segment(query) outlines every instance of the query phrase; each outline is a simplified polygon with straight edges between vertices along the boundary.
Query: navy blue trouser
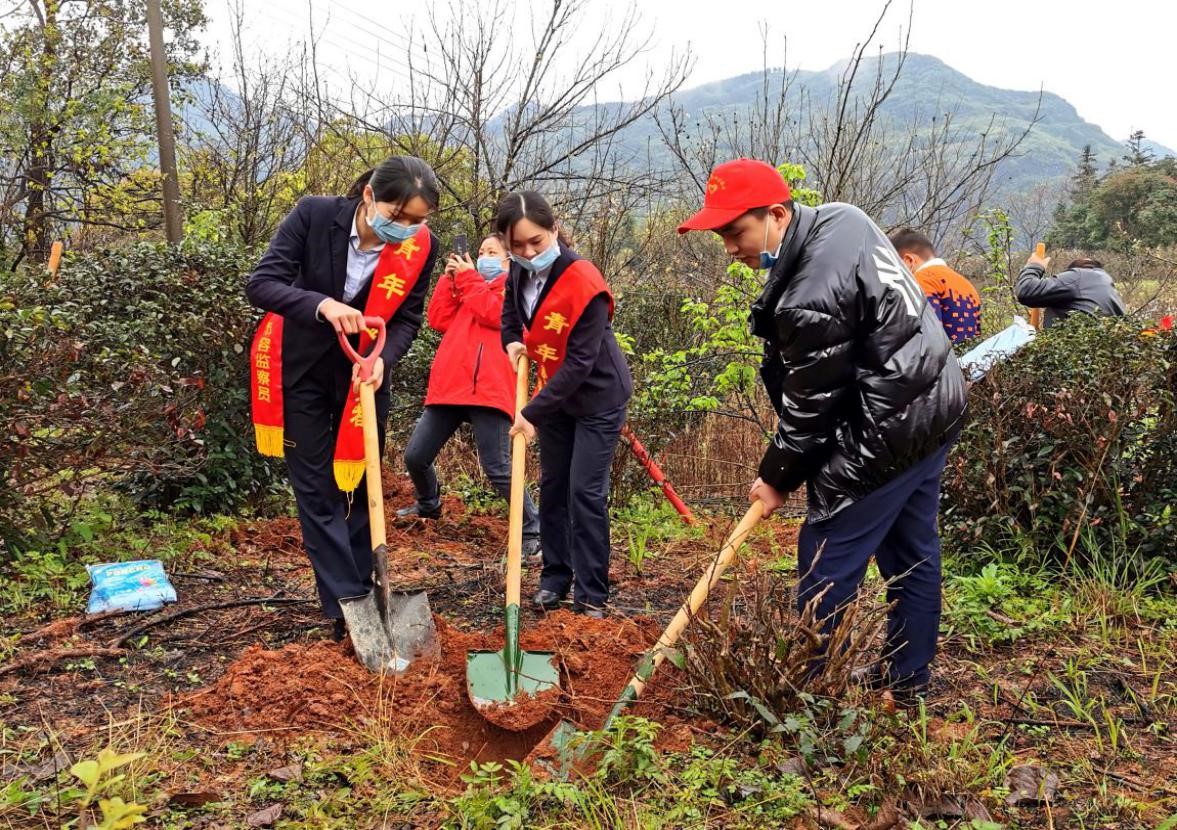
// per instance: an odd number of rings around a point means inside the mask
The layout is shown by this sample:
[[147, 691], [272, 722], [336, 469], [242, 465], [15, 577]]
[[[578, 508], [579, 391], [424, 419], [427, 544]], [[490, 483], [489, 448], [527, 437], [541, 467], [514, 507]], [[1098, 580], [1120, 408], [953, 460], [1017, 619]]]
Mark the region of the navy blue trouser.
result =
[[620, 431], [625, 419], [626, 407], [622, 406], [602, 413], [577, 417], [557, 413], [536, 424], [540, 451], [541, 478], [539, 506], [543, 563], [540, 587], [564, 596], [572, 587], [574, 602], [603, 608], [608, 597], [610, 542], [608, 506], [609, 474]]
[[[433, 463], [443, 446], [466, 420], [471, 424], [482, 469], [498, 494], [509, 502], [511, 472], [509, 431], [513, 422], [503, 411], [486, 406], [426, 405], [404, 450], [404, 462], [415, 487], [417, 502], [423, 510], [430, 511], [440, 508], [440, 488]], [[529, 493], [524, 489], [524, 538], [533, 538], [539, 535], [538, 513]]]
[[[338, 599], [363, 595], [372, 588], [373, 561], [366, 494], [366, 481], [362, 480], [351, 496], [340, 491], [334, 479], [333, 464], [335, 442], [351, 376], [351, 365], [339, 349], [329, 352], [291, 387], [284, 389], [284, 419], [285, 457], [296, 500], [304, 547], [311, 561], [323, 613], [330, 618], [342, 617]], [[378, 392], [376, 398], [381, 457], [383, 453], [385, 428], [390, 402], [387, 393]]]
[[948, 444], [891, 481], [826, 520], [803, 524], [798, 541], [799, 609], [828, 586], [832, 586], [818, 604], [818, 616], [825, 619], [828, 632], [840, 618], [841, 609], [856, 596], [873, 554], [880, 572], [888, 582], [887, 600], [894, 605], [889, 616], [884, 654], [889, 662], [887, 675], [893, 685], [920, 685], [930, 680], [930, 664], [935, 654], [941, 609], [941, 553], [937, 522], [940, 491], [940, 479], [949, 448]]

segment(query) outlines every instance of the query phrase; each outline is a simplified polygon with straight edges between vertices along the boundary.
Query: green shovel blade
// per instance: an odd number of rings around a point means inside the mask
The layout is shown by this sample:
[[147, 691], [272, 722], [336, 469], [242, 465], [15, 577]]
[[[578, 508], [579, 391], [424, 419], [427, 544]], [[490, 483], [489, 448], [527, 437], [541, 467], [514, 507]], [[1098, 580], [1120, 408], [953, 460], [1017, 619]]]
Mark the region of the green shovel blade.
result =
[[474, 705], [479, 707], [512, 702], [522, 695], [534, 695], [559, 686], [559, 671], [554, 660], [554, 654], [541, 652], [520, 652], [520, 666], [517, 674], [511, 670], [505, 650], [493, 652], [472, 652], [467, 655], [467, 683], [469, 696]]
[[555, 655], [549, 652], [525, 652], [519, 646], [519, 605], [513, 604], [504, 608], [505, 645], [502, 650], [494, 652], [469, 652], [467, 656], [467, 684], [469, 697], [476, 707], [514, 702], [521, 694], [531, 696], [559, 686], [559, 671], [554, 659]]

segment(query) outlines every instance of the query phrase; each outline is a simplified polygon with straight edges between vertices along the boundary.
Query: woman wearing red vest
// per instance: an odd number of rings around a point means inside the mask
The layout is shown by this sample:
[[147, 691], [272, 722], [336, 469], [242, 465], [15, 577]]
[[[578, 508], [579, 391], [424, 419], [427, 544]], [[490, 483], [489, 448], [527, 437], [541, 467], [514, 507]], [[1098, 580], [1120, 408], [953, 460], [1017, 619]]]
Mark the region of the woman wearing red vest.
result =
[[[427, 309], [428, 324], [444, 335], [432, 363], [423, 413], [404, 451], [405, 463], [416, 490], [416, 503], [397, 512], [400, 517], [438, 518], [441, 510], [439, 485], [433, 463], [441, 449], [464, 421], [470, 421], [483, 470], [498, 493], [509, 500], [510, 482], [509, 430], [515, 415], [515, 381], [513, 369], [499, 342], [508, 261], [504, 239], [495, 233], [482, 241], [476, 264], [451, 253], [444, 276], [439, 280]], [[537, 565], [540, 546], [538, 513], [529, 495], [525, 495], [523, 541], [524, 560]]]
[[529, 441], [538, 433], [541, 465], [540, 510], [543, 569], [534, 605], [546, 611], [558, 607], [572, 589], [574, 611], [601, 618], [608, 597], [609, 539], [608, 495], [610, 466], [633, 386], [628, 367], [612, 330], [613, 296], [596, 266], [575, 254], [561, 235], [551, 207], [542, 196], [531, 190], [508, 194], [499, 205], [495, 227], [507, 239], [511, 262], [502, 317], [502, 342], [513, 364], [526, 352], [536, 369], [540, 389], [517, 415], [510, 434], [523, 433]]
[[394, 156], [359, 178], [345, 197], [303, 197], [282, 223], [249, 280], [246, 291], [252, 304], [267, 311], [254, 340], [251, 355], [253, 417], [260, 452], [285, 458], [296, 499], [304, 546], [312, 563], [323, 612], [335, 621], [334, 636], [340, 640], [345, 632], [339, 600], [364, 595], [371, 589], [373, 565], [366, 498], [352, 495], [362, 485], [364, 454], [354, 369], [337, 342], [337, 331], [351, 335], [353, 344], [366, 353], [372, 344], [363, 322], [366, 315], [386, 320], [387, 340], [371, 381], [375, 387], [381, 452], [389, 406], [387, 374], [406, 353], [418, 330], [439, 243], [424, 223], [438, 206], [439, 188], [434, 172], [421, 158]]

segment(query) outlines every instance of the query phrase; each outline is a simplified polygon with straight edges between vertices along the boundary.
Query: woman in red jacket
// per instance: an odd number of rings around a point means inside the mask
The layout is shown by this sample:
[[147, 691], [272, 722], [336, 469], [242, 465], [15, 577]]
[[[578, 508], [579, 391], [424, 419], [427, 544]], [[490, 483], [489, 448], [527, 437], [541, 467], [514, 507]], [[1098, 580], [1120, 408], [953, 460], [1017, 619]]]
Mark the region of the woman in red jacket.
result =
[[[451, 254], [428, 306], [427, 317], [430, 326], [443, 335], [430, 371], [424, 410], [405, 449], [404, 460], [416, 491], [416, 503], [398, 511], [398, 516], [436, 519], [441, 511], [439, 484], [433, 463], [440, 450], [465, 420], [471, 423], [482, 468], [499, 495], [509, 499], [510, 473], [509, 432], [514, 419], [515, 375], [499, 339], [508, 263], [505, 242], [497, 233], [481, 241], [477, 265], [468, 258]], [[540, 551], [538, 513], [529, 495], [524, 496], [524, 556], [538, 563]]]

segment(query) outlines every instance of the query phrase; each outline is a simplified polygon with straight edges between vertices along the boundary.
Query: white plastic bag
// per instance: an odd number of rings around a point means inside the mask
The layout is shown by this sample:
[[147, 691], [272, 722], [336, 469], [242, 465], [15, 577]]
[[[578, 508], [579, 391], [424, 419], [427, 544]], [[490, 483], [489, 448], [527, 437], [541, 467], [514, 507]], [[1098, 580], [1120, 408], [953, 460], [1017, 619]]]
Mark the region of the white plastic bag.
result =
[[128, 611], [157, 609], [165, 603], [176, 602], [177, 595], [159, 560], [140, 560], [129, 562], [110, 563], [86, 566], [93, 586], [87, 609], [90, 614], [113, 610]]
[[1022, 316], [1015, 316], [1012, 325], [983, 341], [960, 358], [959, 362], [968, 379], [974, 382], [980, 380], [996, 364], [1011, 356], [1034, 339], [1036, 331]]

